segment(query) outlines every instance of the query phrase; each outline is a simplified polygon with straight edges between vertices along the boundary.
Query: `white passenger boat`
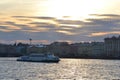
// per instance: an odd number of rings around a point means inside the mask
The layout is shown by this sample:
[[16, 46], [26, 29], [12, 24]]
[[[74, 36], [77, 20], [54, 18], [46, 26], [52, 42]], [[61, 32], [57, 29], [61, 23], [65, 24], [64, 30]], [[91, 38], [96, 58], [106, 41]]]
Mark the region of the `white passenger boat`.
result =
[[16, 60], [18, 61], [22, 61], [35, 62], [59, 62], [60, 61], [59, 57], [55, 56], [52, 54], [31, 54], [27, 56], [22, 56]]

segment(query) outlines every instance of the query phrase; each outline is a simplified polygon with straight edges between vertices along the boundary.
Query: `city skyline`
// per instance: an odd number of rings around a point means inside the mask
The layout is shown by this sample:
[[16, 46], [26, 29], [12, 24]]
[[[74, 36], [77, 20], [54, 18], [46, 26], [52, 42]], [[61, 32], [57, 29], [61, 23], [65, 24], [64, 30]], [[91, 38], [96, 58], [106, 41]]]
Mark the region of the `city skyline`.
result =
[[114, 35], [116, 36], [120, 35], [120, 12], [119, 5], [120, 1], [118, 0], [102, 0], [98, 1], [94, 0], [86, 1], [88, 0], [69, 0], [71, 1], [65, 0], [34, 0], [36, 1], [30, 0], [22, 0], [18, 1], [14, 0], [5, 0], [0, 2], [0, 43], [14, 43], [15, 41], [20, 42], [29, 43], [29, 38], [33, 39], [33, 43], [50, 43], [56, 41], [65, 41], [74, 43], [75, 42], [79, 42], [83, 41], [87, 42], [92, 41], [103, 41], [104, 38], [110, 36], [110, 37]]

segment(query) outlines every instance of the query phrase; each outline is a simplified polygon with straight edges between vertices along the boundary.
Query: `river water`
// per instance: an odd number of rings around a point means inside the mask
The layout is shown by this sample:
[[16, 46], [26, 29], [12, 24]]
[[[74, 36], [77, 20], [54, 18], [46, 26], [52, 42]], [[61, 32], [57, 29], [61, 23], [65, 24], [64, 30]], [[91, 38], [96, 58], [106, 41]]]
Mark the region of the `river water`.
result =
[[107, 60], [89, 59], [60, 59], [62, 60], [58, 63], [48, 63], [30, 62], [18, 62], [17, 63], [16, 58], [0, 58], [0, 80], [120, 80], [120, 60]]

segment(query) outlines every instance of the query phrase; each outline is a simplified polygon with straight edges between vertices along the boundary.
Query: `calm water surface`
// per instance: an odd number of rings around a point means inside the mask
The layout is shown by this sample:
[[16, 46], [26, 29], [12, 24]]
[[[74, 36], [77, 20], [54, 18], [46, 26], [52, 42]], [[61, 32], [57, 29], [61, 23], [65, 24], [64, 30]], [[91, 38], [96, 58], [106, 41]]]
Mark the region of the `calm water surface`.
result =
[[58, 63], [46, 63], [28, 62], [18, 62], [17, 63], [16, 58], [0, 58], [0, 80], [120, 80], [120, 60], [105, 60], [87, 59], [60, 59], [62, 60]]

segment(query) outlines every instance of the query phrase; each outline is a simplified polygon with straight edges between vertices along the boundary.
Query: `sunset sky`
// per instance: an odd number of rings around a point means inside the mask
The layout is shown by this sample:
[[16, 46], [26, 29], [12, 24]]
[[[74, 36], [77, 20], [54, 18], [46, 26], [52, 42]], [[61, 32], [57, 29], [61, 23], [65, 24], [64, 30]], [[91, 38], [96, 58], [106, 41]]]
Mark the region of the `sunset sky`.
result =
[[44, 43], [50, 43], [56, 41], [66, 41], [71, 43], [87, 41], [102, 41], [106, 37], [110, 37], [114, 35], [116, 36], [120, 35], [120, 0], [1, 0], [0, 3], [0, 43], [9, 43], [20, 42], [29, 43], [29, 38], [33, 38], [33, 43], [39, 43], [37, 44]]

